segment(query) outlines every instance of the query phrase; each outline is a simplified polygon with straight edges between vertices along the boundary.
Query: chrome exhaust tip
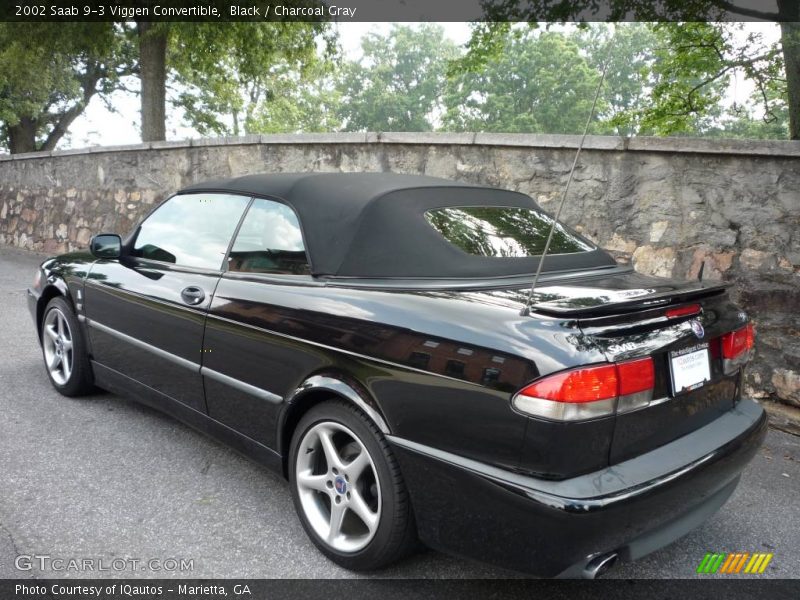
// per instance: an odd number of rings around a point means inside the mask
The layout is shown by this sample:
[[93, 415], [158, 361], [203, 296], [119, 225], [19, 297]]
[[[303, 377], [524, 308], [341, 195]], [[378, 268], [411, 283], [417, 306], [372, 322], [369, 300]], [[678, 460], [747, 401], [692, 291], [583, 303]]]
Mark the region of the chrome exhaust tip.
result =
[[618, 554], [615, 552], [611, 552], [606, 554], [600, 555], [593, 558], [586, 564], [583, 570], [584, 577], [588, 579], [595, 579], [609, 570], [615, 565], [618, 559]]

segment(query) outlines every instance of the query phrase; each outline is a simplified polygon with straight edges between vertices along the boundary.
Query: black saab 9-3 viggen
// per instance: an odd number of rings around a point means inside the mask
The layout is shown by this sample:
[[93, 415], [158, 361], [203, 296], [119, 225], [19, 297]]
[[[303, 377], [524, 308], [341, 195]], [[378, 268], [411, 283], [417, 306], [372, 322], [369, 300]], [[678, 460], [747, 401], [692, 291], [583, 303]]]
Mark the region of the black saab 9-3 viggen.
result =
[[[179, 191], [154, 209], [127, 237], [101, 233], [92, 239], [90, 251], [64, 255], [44, 261], [28, 294], [49, 378], [59, 392], [72, 397], [99, 387], [154, 406], [246, 454], [287, 477], [296, 509], [307, 534], [324, 554], [345, 568], [376, 569], [409, 553], [417, 542], [528, 573], [592, 577], [619, 559], [633, 560], [671, 542], [709, 518], [727, 499], [766, 433], [763, 409], [742, 395], [742, 370], [753, 350], [753, 326], [719, 283], [679, 281], [640, 275], [568, 227], [554, 221], [525, 194], [441, 179], [385, 173], [321, 174], [254, 175], [196, 184]], [[552, 227], [552, 241], [536, 289], [530, 287]]]

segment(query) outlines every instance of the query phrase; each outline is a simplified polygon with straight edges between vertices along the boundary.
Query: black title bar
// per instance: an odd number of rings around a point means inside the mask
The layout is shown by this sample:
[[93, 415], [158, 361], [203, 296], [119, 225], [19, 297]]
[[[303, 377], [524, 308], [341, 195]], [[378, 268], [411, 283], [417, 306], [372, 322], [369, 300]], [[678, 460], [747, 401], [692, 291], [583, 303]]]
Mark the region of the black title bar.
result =
[[387, 580], [371, 579], [341, 580], [240, 580], [116, 579], [102, 580], [80, 579], [47, 579], [0, 580], [0, 597], [4, 600], [129, 600], [133, 598], [140, 600], [245, 600], [280, 599], [329, 600], [334, 597], [352, 600], [455, 600], [491, 598], [498, 600], [527, 600], [531, 598], [547, 598], [551, 600], [580, 600], [584, 598], [612, 598], [619, 600], [642, 598], [649, 600], [673, 600], [677, 598], [723, 598], [730, 600], [765, 598], [772, 600], [796, 600], [800, 591], [800, 580], [732, 579], [706, 579], [699, 577], [691, 580], [614, 580], [580, 581], [558, 580]]
[[712, 0], [685, 2], [670, 0], [279, 0], [38, 0], [4, 0], [0, 5], [0, 21], [54, 22], [65, 21], [122, 21], [137, 20], [154, 22], [205, 21], [215, 22], [238, 21], [426, 22], [509, 21], [755, 21], [798, 21], [797, 6], [788, 6], [791, 2], [782, 2], [780, 12], [774, 0]]

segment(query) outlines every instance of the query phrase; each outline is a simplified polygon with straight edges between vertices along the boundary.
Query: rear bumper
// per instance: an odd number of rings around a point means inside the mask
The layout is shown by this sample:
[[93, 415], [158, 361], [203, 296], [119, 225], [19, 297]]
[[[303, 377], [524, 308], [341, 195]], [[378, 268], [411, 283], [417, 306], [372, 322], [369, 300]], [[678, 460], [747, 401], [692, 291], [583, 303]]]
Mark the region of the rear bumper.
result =
[[656, 449], [603, 470], [562, 481], [544, 480], [508, 471], [390, 436], [414, 505], [421, 540], [432, 547], [530, 574], [580, 576], [583, 566], [594, 557], [614, 551], [624, 560], [634, 560], [670, 543], [708, 519], [725, 502], [737, 485], [741, 472], [763, 441], [768, 426], [763, 408], [751, 400], [741, 400], [736, 407], [708, 425]]

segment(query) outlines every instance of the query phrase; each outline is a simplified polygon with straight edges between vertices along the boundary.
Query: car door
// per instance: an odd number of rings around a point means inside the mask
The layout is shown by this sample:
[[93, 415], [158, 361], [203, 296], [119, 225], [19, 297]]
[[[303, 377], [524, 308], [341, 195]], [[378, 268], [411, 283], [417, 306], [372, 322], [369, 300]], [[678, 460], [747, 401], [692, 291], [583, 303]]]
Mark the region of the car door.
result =
[[269, 447], [275, 448], [276, 423], [283, 398], [297, 386], [302, 377], [325, 363], [325, 357], [311, 347], [279, 333], [296, 322], [297, 300], [312, 287], [321, 285], [311, 277], [300, 226], [293, 208], [276, 201], [255, 198], [244, 219], [232, 247], [209, 312], [204, 342], [203, 373], [209, 416]]
[[175, 195], [162, 204], [145, 219], [119, 259], [96, 261], [86, 281], [84, 305], [93, 357], [95, 361], [198, 411], [206, 412], [200, 369], [205, 317], [218, 282], [224, 257], [250, 198], [242, 195], [196, 193]]

